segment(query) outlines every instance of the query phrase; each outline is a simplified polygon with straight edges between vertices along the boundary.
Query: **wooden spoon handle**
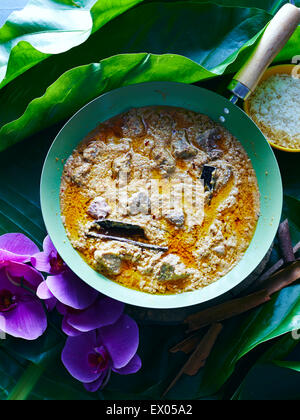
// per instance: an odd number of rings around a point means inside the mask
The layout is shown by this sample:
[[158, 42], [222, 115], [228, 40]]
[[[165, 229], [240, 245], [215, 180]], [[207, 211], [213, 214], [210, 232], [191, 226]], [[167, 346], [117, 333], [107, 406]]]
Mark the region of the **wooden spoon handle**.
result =
[[286, 4], [277, 13], [268, 26], [256, 48], [246, 63], [234, 78], [229, 87], [230, 90], [242, 99], [246, 99], [255, 90], [265, 71], [293, 34], [300, 23], [300, 9], [292, 4]]

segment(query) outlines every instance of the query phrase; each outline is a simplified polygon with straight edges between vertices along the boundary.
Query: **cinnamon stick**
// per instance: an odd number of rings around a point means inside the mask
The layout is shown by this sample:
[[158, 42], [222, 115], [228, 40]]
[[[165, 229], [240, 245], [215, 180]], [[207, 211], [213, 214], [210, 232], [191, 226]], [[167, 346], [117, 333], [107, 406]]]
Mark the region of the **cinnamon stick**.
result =
[[[171, 353], [182, 352], [189, 354], [194, 350], [198, 342], [199, 333], [195, 333], [174, 346], [169, 350]], [[257, 280], [254, 285], [254, 288], [250, 288], [256, 290], [258, 287], [263, 285], [264, 287], [266, 284], [266, 288], [270, 287], [269, 283], [275, 280], [273, 277], [283, 266], [285, 262], [281, 259]], [[300, 243], [299, 241], [293, 249], [295, 255], [300, 249]], [[291, 279], [287, 284], [286, 280], [283, 280], [286, 285], [291, 284], [298, 279], [294, 279], [293, 274]], [[276, 292], [274, 290], [279, 291], [280, 287], [274, 286], [274, 288], [272, 294]], [[281, 285], [281, 280], [279, 282]], [[284, 273], [281, 274], [284, 276]]]
[[206, 364], [206, 360], [207, 360], [215, 344], [215, 343], [223, 328], [222, 323], [216, 323], [211, 326], [207, 334], [199, 344], [196, 349], [192, 354], [189, 360], [189, 364], [186, 365], [185, 372], [187, 375], [192, 376], [196, 375], [200, 369], [202, 367]]
[[294, 253], [292, 244], [290, 231], [289, 224], [288, 220], [286, 219], [279, 227], [278, 233], [279, 245], [281, 249], [283, 257], [284, 262], [287, 264], [294, 262], [296, 259]]
[[[204, 366], [223, 327], [219, 322], [246, 312], [270, 301], [272, 295], [299, 280], [300, 280], [300, 261], [295, 259], [295, 255], [300, 249], [300, 241], [293, 249], [292, 244], [288, 221], [286, 220], [280, 226], [278, 234], [280, 246], [284, 257], [279, 261], [257, 280], [256, 286], [263, 284], [263, 289], [242, 298], [236, 299], [203, 311], [188, 317], [184, 322], [188, 324], [188, 332], [196, 331], [208, 325], [211, 325], [210, 329], [197, 346], [200, 333], [196, 333], [188, 337], [169, 350], [173, 353], [182, 351], [188, 354], [194, 350], [188, 360], [164, 393], [164, 397], [177, 382], [184, 373], [191, 376], [197, 374], [200, 368]], [[285, 264], [289, 265], [280, 271], [278, 271]]]
[[199, 332], [198, 332], [194, 334], [184, 339], [184, 340], [177, 344], [169, 350], [172, 353], [183, 352], [186, 354], [190, 354], [195, 348], [199, 342], [200, 334]]
[[[258, 278], [254, 284], [254, 285], [256, 288], [260, 285], [261, 285], [267, 280], [274, 274], [284, 266], [285, 262], [283, 259], [281, 259], [275, 264], [267, 271], [261, 276]], [[300, 242], [298, 242], [296, 246], [293, 249], [294, 254], [296, 254], [300, 249]]]
[[218, 323], [211, 326], [207, 333], [200, 342], [192, 354], [163, 394], [162, 397], [164, 397], [170, 390], [176, 384], [183, 374], [188, 374], [186, 375], [192, 376], [196, 375], [200, 369], [205, 366], [207, 360], [215, 344], [217, 339], [221, 332], [223, 328], [222, 324]]
[[297, 261], [270, 277], [268, 281], [265, 284], [265, 286], [271, 296], [276, 293], [300, 279], [300, 261]]
[[264, 303], [268, 302], [270, 298], [268, 290], [264, 289], [263, 290], [241, 298], [235, 299], [200, 312], [195, 314], [188, 317], [184, 322], [188, 324], [188, 333], [193, 332], [199, 329], [214, 323], [226, 320], [246, 312], [259, 306]]
[[234, 299], [225, 303], [208, 309], [188, 317], [184, 322], [188, 324], [188, 332], [193, 332], [197, 330], [213, 323], [223, 321], [246, 312], [259, 306], [269, 301], [270, 301], [272, 295], [300, 279], [300, 261], [297, 261], [272, 276], [264, 285], [265, 289], [238, 299]]

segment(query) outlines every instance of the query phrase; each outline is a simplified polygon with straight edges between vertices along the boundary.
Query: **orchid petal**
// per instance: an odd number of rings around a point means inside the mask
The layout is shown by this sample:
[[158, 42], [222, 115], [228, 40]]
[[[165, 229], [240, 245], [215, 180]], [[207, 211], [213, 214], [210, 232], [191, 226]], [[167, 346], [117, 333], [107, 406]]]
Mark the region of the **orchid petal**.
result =
[[8, 278], [5, 267], [4, 269], [0, 269], [0, 290], [6, 290], [10, 291], [13, 295], [17, 295], [19, 292], [21, 288], [19, 284], [12, 282], [11, 279]]
[[112, 368], [113, 371], [121, 375], [125, 375], [132, 374], [137, 372], [141, 369], [142, 363], [140, 357], [136, 354], [126, 366], [122, 368], [118, 369]]
[[69, 325], [68, 321], [68, 317], [64, 317], [62, 323], [62, 331], [68, 336], [72, 337], [76, 337], [82, 334], [82, 332], [76, 329]]
[[0, 316], [0, 329], [9, 335], [27, 340], [35, 340], [41, 336], [45, 331], [47, 327], [47, 318], [42, 303], [34, 296], [25, 293], [24, 289], [19, 288], [22, 290], [22, 295], [15, 308], [1, 315]]
[[57, 253], [56, 248], [55, 248], [53, 243], [49, 235], [47, 235], [44, 240], [43, 243], [43, 249], [45, 253], [49, 255], [53, 252]]
[[0, 261], [6, 261], [25, 262], [29, 261], [31, 256], [39, 252], [39, 248], [28, 238], [24, 235], [20, 233], [8, 233], [0, 236]]
[[48, 254], [44, 252], [40, 252], [31, 257], [31, 263], [38, 271], [46, 273], [50, 273], [51, 268], [49, 254]]
[[40, 299], [45, 300], [49, 299], [54, 298], [54, 297], [50, 290], [49, 289], [46, 281], [43, 281], [38, 287], [37, 291], [37, 295]]
[[66, 305], [75, 309], [85, 309], [94, 303], [99, 293], [95, 290], [82, 281], [82, 280], [69, 270], [68, 270], [63, 273], [59, 275], [53, 276], [49, 276], [46, 281], [49, 289], [56, 298], [62, 303]]
[[125, 367], [130, 361], [136, 353], [139, 343], [139, 330], [135, 321], [127, 315], [122, 315], [116, 323], [109, 326], [103, 327], [98, 330], [102, 339], [104, 345], [112, 358], [114, 368], [119, 369]]
[[81, 335], [77, 337], [68, 337], [67, 341], [62, 353], [62, 361], [64, 365], [71, 375], [76, 379], [84, 383], [90, 383], [94, 382], [99, 379], [102, 374], [95, 372], [94, 368], [89, 364], [89, 354], [97, 347], [96, 332], [92, 331]]
[[87, 332], [101, 327], [113, 324], [119, 319], [123, 312], [124, 308], [124, 304], [108, 297], [100, 297], [94, 304], [82, 312], [72, 313], [68, 316], [68, 322], [72, 327], [83, 332]]
[[35, 287], [33, 288], [37, 288], [40, 284], [40, 283], [44, 281], [44, 278], [41, 273], [40, 273], [34, 268], [28, 265], [22, 264], [24, 263], [10, 261], [6, 266], [6, 269], [9, 274], [12, 278], [13, 279], [24, 279], [29, 285]]
[[48, 311], [51, 312], [56, 306], [58, 301], [57, 300], [52, 294], [49, 289], [45, 280], [39, 286], [36, 293], [39, 298], [45, 301], [45, 305], [46, 305]]
[[109, 379], [110, 375], [110, 371], [108, 370], [103, 372], [102, 372], [100, 377], [95, 381], [93, 382], [88, 384], [84, 384], [85, 389], [89, 392], [93, 393], [98, 391], [101, 388], [107, 383], [107, 379]]

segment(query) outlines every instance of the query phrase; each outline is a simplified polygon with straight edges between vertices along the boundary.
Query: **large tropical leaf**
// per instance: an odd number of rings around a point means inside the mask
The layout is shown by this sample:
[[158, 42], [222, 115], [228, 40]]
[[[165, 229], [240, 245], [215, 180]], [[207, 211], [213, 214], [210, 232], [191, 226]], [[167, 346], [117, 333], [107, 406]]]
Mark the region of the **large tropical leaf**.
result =
[[29, 362], [23, 357], [17, 357], [8, 349], [3, 344], [0, 348], [0, 400], [23, 400], [27, 399], [34, 400], [88, 400], [99, 399], [99, 396], [96, 397], [86, 392], [81, 384], [72, 379], [64, 369], [60, 360], [60, 356], [54, 357], [47, 363], [33, 363]]
[[300, 396], [299, 388], [300, 380], [300, 341], [295, 339], [298, 335], [287, 334], [268, 350], [250, 370], [234, 395], [233, 399], [238, 400], [268, 399], [269, 400], [299, 400]]
[[20, 10], [26, 5], [27, 1], [28, 0], [6, 0], [5, 3], [0, 5], [0, 28], [4, 25], [7, 19], [12, 12], [16, 10]]
[[51, 55], [64, 52], [86, 41], [92, 32], [97, 30], [111, 19], [143, 0], [29, 0], [25, 8], [21, 10], [14, 11], [0, 30], [0, 88], [22, 73]]
[[[289, 2], [290, 1], [284, 0], [216, 0], [213, 2], [226, 6], [248, 7], [253, 7], [262, 9], [274, 14], [278, 11], [280, 7]], [[297, 0], [294, 2], [297, 6], [298, 5], [300, 4], [299, 0]]]
[[[21, 76], [3, 90], [7, 94], [0, 99], [7, 104], [5, 117], [7, 122], [12, 121], [11, 132], [6, 128], [3, 148], [69, 115], [86, 102], [103, 91], [138, 81], [149, 80], [179, 80], [188, 83], [206, 78], [214, 77], [217, 73], [209, 72], [193, 61], [185, 57], [172, 54], [164, 55], [134, 54], [109, 58], [100, 63], [72, 69], [76, 60], [76, 54], [83, 46], [71, 51], [49, 58]], [[12, 339], [0, 341], [0, 399], [104, 399], [158, 398], [187, 357], [183, 354], [170, 355], [167, 349], [183, 337], [183, 329], [178, 327], [154, 326], [142, 326], [140, 352], [143, 362], [143, 369], [138, 374], [125, 377], [114, 375], [105, 392], [92, 395], [85, 392], [81, 385], [71, 378], [61, 364], [59, 354], [64, 341], [57, 330], [60, 320], [52, 320], [47, 335], [32, 344]], [[247, 315], [228, 322], [205, 369], [194, 377], [183, 377], [168, 397], [172, 398], [212, 398], [233, 372], [238, 361], [255, 347], [300, 326], [295, 315], [299, 314], [299, 285], [295, 285], [281, 292], [269, 303]], [[60, 127], [54, 127], [0, 154], [0, 233], [20, 231], [31, 237], [40, 246], [45, 233], [39, 205], [39, 180], [43, 161], [50, 144]], [[297, 158], [278, 153], [278, 158], [283, 175], [285, 193], [285, 215], [291, 219], [293, 241], [300, 236], [299, 219], [297, 215], [299, 199]], [[293, 343], [280, 341], [280, 347], [253, 369], [270, 368], [288, 371], [288, 375], [272, 376], [287, 382], [290, 395], [297, 396], [298, 379], [292, 375], [298, 375], [298, 364], [289, 362], [282, 368], [269, 362], [286, 363], [287, 356], [294, 347]], [[86, 44], [101, 41], [101, 31], [91, 36]], [[224, 51], [225, 60], [234, 61], [239, 50], [232, 54]], [[250, 52], [246, 49], [238, 57], [235, 66]], [[70, 68], [63, 69], [64, 59], [70, 59]], [[103, 31], [121, 21], [117, 19], [104, 27]], [[243, 391], [238, 398], [248, 398], [248, 394]], [[248, 42], [256, 42], [257, 32]], [[30, 96], [32, 89], [34, 94], [28, 102], [26, 94]], [[262, 379], [270, 371], [262, 370]], [[272, 392], [275, 397], [285, 390], [280, 391]], [[103, 45], [104, 50], [93, 52], [101, 55], [105, 49]], [[278, 258], [279, 253], [274, 253], [273, 259]], [[42, 97], [29, 104], [31, 99]], [[292, 41], [287, 51], [291, 52]], [[39, 85], [45, 78], [47, 83]], [[21, 117], [28, 104], [27, 112]], [[225, 51], [227, 43], [221, 46]], [[219, 63], [219, 70], [225, 64]], [[256, 386], [254, 381], [250, 389]], [[235, 68], [229, 65], [228, 70]], [[213, 55], [209, 59], [215, 59]]]
[[[271, 17], [266, 12], [256, 9], [232, 8], [194, 2], [174, 2], [170, 3], [151, 3], [143, 5], [130, 11], [106, 25], [92, 36], [85, 44], [63, 54], [50, 57], [24, 74], [0, 91], [0, 101], [6, 105], [0, 110], [0, 151], [35, 132], [69, 116], [90, 100], [107, 90], [126, 84], [152, 80], [171, 80], [189, 83], [222, 74], [230, 64], [234, 62], [239, 54], [244, 54], [258, 39], [260, 32]], [[146, 51], [158, 53], [177, 53], [159, 56], [145, 53], [109, 57], [113, 54], [129, 52], [136, 53]], [[214, 20], [217, 22], [216, 31], [209, 22]], [[75, 67], [86, 63], [94, 63], [88, 65]]]
[[[84, 42], [92, 32], [97, 30], [110, 20], [143, 0], [49, 0], [21, 0], [16, 2], [9, 1], [7, 5], [0, 5], [0, 46], [0, 87], [2, 87], [17, 76], [46, 58], [52, 54], [58, 54]], [[222, 6], [255, 7], [274, 13], [285, 1], [279, 0], [219, 0], [214, 2]], [[7, 19], [6, 24], [1, 28], [4, 23], [2, 19]]]
[[285, 289], [266, 304], [254, 311], [249, 315], [239, 317], [239, 318], [226, 323], [225, 328], [216, 345], [211, 355], [205, 368], [196, 375], [197, 379], [188, 377], [187, 376], [182, 378], [177, 388], [170, 392], [170, 398], [175, 397], [176, 393], [179, 393], [184, 397], [188, 398], [188, 391], [192, 394], [194, 398], [202, 398], [216, 393], [225, 383], [234, 371], [238, 361], [257, 346], [296, 329], [300, 327], [300, 320], [298, 315], [300, 310], [300, 285], [295, 285]]
[[234, 399], [237, 400], [251, 400], [255, 401], [259, 400], [278, 401], [295, 401], [300, 399], [300, 373], [291, 369], [287, 366], [281, 366], [271, 363], [267, 363], [265, 364], [257, 364], [250, 372], [247, 376], [242, 386], [239, 390]]
[[[26, 370], [31, 368], [28, 362], [38, 365], [46, 361], [50, 363], [40, 372], [40, 379], [36, 378], [36, 383], [28, 398], [33, 399], [71, 399], [73, 394], [74, 399], [110, 399], [137, 399], [141, 398], [158, 399], [187, 357], [183, 354], [169, 354], [168, 349], [182, 339], [184, 332], [182, 327], [150, 326], [141, 326], [141, 343], [139, 351], [143, 361], [143, 369], [138, 374], [125, 377], [114, 375], [105, 391], [96, 395], [90, 395], [85, 392], [81, 385], [71, 378], [61, 365], [59, 354], [55, 357], [55, 351], [59, 351], [64, 341], [51, 326], [46, 336], [34, 343], [25, 343], [19, 340], [10, 339], [2, 342], [0, 374], [0, 400], [10, 395], [18, 395], [19, 390], [18, 381], [26, 379]], [[215, 394], [230, 376], [240, 358], [260, 343], [269, 340], [298, 327], [293, 321], [293, 315], [299, 313], [299, 286], [292, 286], [279, 294], [273, 301], [248, 315], [227, 323], [206, 368], [194, 377], [183, 377], [167, 398], [189, 398], [210, 397]], [[39, 182], [42, 165], [48, 149], [60, 126], [36, 135], [0, 154], [0, 233], [20, 231], [30, 236], [36, 243], [41, 244], [45, 233], [39, 205]], [[285, 155], [279, 154], [278, 159], [283, 172], [294, 171]], [[284, 177], [284, 186], [292, 197], [294, 181], [291, 175], [291, 179]], [[289, 346], [284, 354], [273, 354], [277, 360], [283, 360], [290, 350]], [[297, 228], [296, 223], [293, 227], [293, 234]], [[289, 207], [286, 213], [289, 217]]]
[[[219, 75], [227, 71], [234, 71], [240, 66], [251, 51], [265, 25], [270, 20], [271, 15], [262, 10], [236, 7], [226, 7], [200, 2], [170, 2], [166, 3], [147, 3], [131, 10], [109, 23], [90, 37], [84, 44], [57, 56], [52, 56], [31, 69], [0, 91], [0, 101], [6, 105], [0, 109], [0, 151], [27, 136], [68, 117], [91, 99], [112, 88], [127, 84], [151, 80], [169, 80], [190, 83]], [[136, 53], [120, 57], [110, 56], [119, 53]], [[146, 54], [144, 51], [163, 55]], [[300, 39], [300, 32], [294, 36]], [[217, 25], [210, 25], [213, 20]]]
[[[42, 129], [52, 125], [70, 116], [87, 103], [104, 92], [115, 88], [134, 83], [158, 80], [178, 81], [188, 83], [192, 83], [205, 78], [214, 77], [211, 73], [190, 60], [180, 56], [168, 55], [134, 54], [130, 55], [114, 56], [97, 63], [75, 68], [66, 72], [52, 85], [46, 91], [44, 95], [31, 101], [22, 115], [16, 119], [12, 116], [12, 121], [4, 125], [0, 131], [0, 151], [1, 151], [30, 135]], [[7, 102], [6, 115], [9, 110], [14, 112]], [[17, 98], [11, 98], [17, 107]]]

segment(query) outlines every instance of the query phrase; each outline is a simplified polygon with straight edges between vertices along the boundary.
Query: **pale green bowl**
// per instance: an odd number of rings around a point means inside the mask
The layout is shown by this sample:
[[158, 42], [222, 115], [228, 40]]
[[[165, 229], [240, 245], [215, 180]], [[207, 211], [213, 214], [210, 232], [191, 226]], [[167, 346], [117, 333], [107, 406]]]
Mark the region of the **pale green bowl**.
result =
[[[277, 162], [271, 148], [261, 132], [248, 116], [239, 108], [215, 93], [190, 85], [165, 82], [153, 82], [125, 87], [105, 94], [91, 102], [70, 119], [58, 135], [50, 149], [44, 165], [41, 182], [41, 205], [46, 228], [54, 244], [64, 261], [79, 277], [91, 286], [106, 295], [126, 303], [147, 308], [177, 308], [190, 306], [206, 302], [219, 297], [240, 285], [251, 274], [264, 258], [272, 244], [280, 222], [283, 200], [282, 182]], [[90, 268], [70, 244], [61, 220], [59, 194], [63, 165], [62, 160], [68, 158], [81, 140], [100, 123], [133, 107], [151, 106], [152, 105], [166, 105], [186, 108], [207, 115], [217, 122], [222, 114], [226, 120], [223, 124], [243, 145], [251, 160], [257, 175], [261, 197], [261, 214], [255, 235], [244, 257], [232, 271], [218, 281], [201, 290], [175, 295], [159, 296], [132, 290], [111, 281]], [[229, 114], [224, 112], [225, 107], [229, 110]]]

